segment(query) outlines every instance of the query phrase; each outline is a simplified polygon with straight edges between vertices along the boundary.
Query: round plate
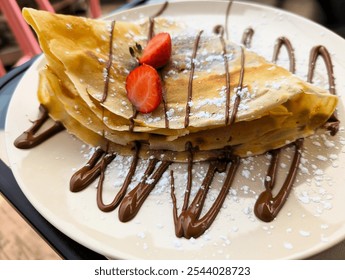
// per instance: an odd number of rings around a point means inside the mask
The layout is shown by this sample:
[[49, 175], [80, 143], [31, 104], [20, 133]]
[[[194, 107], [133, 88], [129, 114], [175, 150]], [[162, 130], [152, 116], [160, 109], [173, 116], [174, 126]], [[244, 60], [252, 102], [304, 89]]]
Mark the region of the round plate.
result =
[[[126, 224], [118, 221], [117, 210], [109, 213], [100, 212], [96, 204], [96, 183], [79, 193], [70, 193], [69, 181], [72, 174], [85, 163], [90, 152], [87, 146], [65, 132], [60, 133], [39, 146], [29, 150], [17, 150], [13, 144], [14, 139], [31, 125], [30, 121], [37, 117], [39, 104], [36, 97], [39, 69], [46, 63], [42, 55], [27, 72], [15, 91], [8, 110], [5, 134], [10, 165], [17, 180], [24, 193], [37, 210], [52, 224], [71, 238], [91, 249], [111, 258], [132, 259], [288, 259], [305, 258], [326, 249], [345, 238], [345, 192], [343, 174], [345, 170], [345, 140], [343, 128], [334, 138], [322, 132], [306, 140], [302, 161], [296, 183], [285, 206], [272, 223], [258, 221], [253, 213], [253, 206], [258, 195], [264, 188], [263, 184], [268, 162], [267, 156], [244, 159], [232, 188], [217, 218], [208, 231], [199, 238], [189, 240], [175, 237], [170, 192], [169, 176], [165, 174], [134, 219]], [[295, 49], [297, 74], [305, 79], [308, 67], [309, 52], [312, 47], [320, 44], [326, 46], [332, 55], [337, 92], [340, 97], [339, 116], [344, 123], [344, 113], [342, 91], [345, 87], [345, 53], [345, 41], [333, 33], [314, 23], [298, 16], [265, 6], [234, 2], [229, 17], [229, 31], [231, 40], [239, 43], [244, 30], [248, 27], [254, 28], [255, 32], [252, 43], [252, 49], [271, 61], [275, 41], [280, 36], [288, 36]], [[227, 1], [181, 1], [170, 3], [164, 15], [193, 24], [204, 29], [225, 23]], [[117, 182], [120, 180], [128, 160], [118, 156], [107, 169], [105, 201], [111, 201], [119, 186]], [[134, 20], [155, 14], [161, 8], [160, 4], [129, 10], [113, 16], [119, 20]], [[177, 199], [181, 200], [185, 181], [184, 166], [176, 167], [178, 175]], [[322, 85], [326, 76], [322, 61], [317, 63], [317, 74], [315, 79]], [[284, 151], [280, 173], [286, 173], [291, 150]], [[195, 167], [195, 174], [202, 174], [205, 167], [198, 163]], [[278, 64], [286, 64], [286, 52], [282, 51]], [[207, 199], [209, 204], [216, 197], [217, 186]], [[223, 178], [221, 173], [215, 179], [215, 184]]]

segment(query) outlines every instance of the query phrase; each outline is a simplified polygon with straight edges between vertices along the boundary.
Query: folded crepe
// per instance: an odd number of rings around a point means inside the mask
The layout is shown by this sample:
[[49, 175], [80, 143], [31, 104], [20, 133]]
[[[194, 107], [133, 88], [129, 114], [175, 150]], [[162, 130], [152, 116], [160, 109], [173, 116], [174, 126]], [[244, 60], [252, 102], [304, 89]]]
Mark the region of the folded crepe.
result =
[[[231, 42], [226, 42], [225, 53], [219, 35], [205, 31], [201, 35], [195, 58], [192, 58], [193, 47], [198, 31], [184, 23], [165, 18], [155, 18], [154, 32], [169, 32], [172, 38], [173, 50], [171, 60], [160, 72], [164, 87], [164, 102], [151, 114], [134, 114], [132, 106], [126, 95], [125, 83], [127, 75], [137, 66], [137, 61], [131, 54], [128, 48], [140, 45], [144, 48], [148, 41], [149, 21], [129, 22], [98, 20], [49, 13], [25, 8], [23, 12], [24, 17], [36, 32], [48, 65], [41, 70], [38, 96], [40, 103], [46, 106], [51, 117], [62, 122], [70, 133], [75, 135], [91, 145], [110, 145], [115, 150], [129, 150], [133, 141], [141, 141], [146, 151], [157, 150], [166, 150], [174, 152], [175, 158], [183, 160], [187, 142], [201, 151], [204, 158], [209, 153], [231, 146], [233, 154], [241, 156], [260, 154], [283, 146], [297, 139], [311, 135], [327, 121], [336, 108], [337, 98], [326, 90], [305, 82], [283, 68], [269, 62], [260, 56]], [[237, 96], [241, 97], [234, 122], [230, 124], [226, 122], [226, 92], [230, 94], [228, 115], [232, 116]], [[195, 66], [193, 80], [192, 100], [188, 102], [188, 91], [192, 62]], [[231, 87], [227, 90], [225, 64], [225, 56], [227, 61]], [[187, 102], [190, 110], [188, 127], [185, 124]], [[107, 93], [104, 101], [105, 87]]]

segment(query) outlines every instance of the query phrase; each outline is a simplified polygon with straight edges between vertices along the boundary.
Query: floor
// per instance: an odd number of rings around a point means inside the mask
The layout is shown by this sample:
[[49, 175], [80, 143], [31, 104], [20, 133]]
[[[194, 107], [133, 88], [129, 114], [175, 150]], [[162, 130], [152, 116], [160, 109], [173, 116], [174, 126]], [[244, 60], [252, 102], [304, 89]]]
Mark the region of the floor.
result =
[[38, 235], [19, 215], [0, 195], [0, 223], [1, 227], [0, 232], [0, 260], [56, 260], [61, 259]]
[[[40, 237], [18, 214], [0, 195], [0, 259], [15, 260], [22, 259], [26, 260], [30, 259], [51, 260], [61, 259]], [[314, 0], [306, 0], [302, 1], [298, 0], [285, 1], [283, 8], [289, 10], [316, 21], [320, 19], [320, 11], [319, 7]], [[105, 0], [100, 2], [102, 3], [103, 15], [114, 9], [119, 5], [123, 4], [127, 1], [117, 1]], [[253, 1], [272, 5], [277, 3], [279, 1], [269, 0]], [[302, 4], [304, 8], [300, 8]]]

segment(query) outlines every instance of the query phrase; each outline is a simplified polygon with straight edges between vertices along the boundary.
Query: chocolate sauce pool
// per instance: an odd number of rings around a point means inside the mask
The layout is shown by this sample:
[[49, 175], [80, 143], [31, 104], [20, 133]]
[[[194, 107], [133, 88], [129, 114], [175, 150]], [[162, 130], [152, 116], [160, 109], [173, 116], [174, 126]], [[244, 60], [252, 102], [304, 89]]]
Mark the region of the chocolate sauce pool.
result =
[[[187, 184], [182, 207], [179, 214], [175, 192], [175, 183], [174, 172], [170, 169], [170, 181], [171, 197], [173, 204], [173, 219], [175, 227], [175, 233], [177, 237], [196, 238], [203, 234], [211, 225], [217, 216], [230, 189], [240, 163], [240, 159], [231, 153], [231, 147], [226, 147], [221, 151], [217, 151], [213, 157], [208, 160], [208, 171], [191, 203], [190, 198], [193, 179], [194, 154], [199, 150], [192, 143], [186, 142], [186, 151], [188, 155], [187, 166]], [[118, 207], [118, 216], [120, 221], [126, 222], [134, 218], [149, 195], [173, 161], [167, 160], [159, 160], [157, 156], [150, 159], [142, 178], [135, 188], [128, 192], [128, 187], [137, 171], [141, 144], [134, 141], [132, 162], [121, 188], [109, 204], [103, 203], [103, 187], [107, 166], [116, 158], [116, 154], [97, 148], [89, 161], [70, 178], [70, 191], [78, 192], [83, 190], [96, 180], [98, 180], [97, 194], [97, 204], [100, 210], [106, 212], [113, 211]], [[265, 189], [259, 196], [254, 207], [254, 213], [262, 221], [269, 222], [275, 219], [287, 199], [295, 181], [303, 147], [304, 139], [299, 139], [290, 145], [295, 148], [289, 171], [277, 194], [273, 196], [272, 191], [276, 186], [276, 177], [278, 172], [280, 149], [270, 151], [271, 158], [264, 183]], [[225, 72], [226, 101], [225, 108], [225, 123], [229, 130], [235, 121], [240, 99], [239, 93], [242, 89], [245, 72], [245, 56], [244, 47], [241, 47], [241, 70], [233, 109], [230, 116], [230, 79], [224, 34], [228, 37], [228, 23], [232, 2], [231, 0], [226, 8], [225, 27], [218, 25], [213, 29], [219, 36], [223, 52]], [[65, 128], [58, 122], [38, 134], [40, 128], [48, 118], [48, 111], [41, 105], [39, 109], [40, 113], [38, 119], [33, 122], [33, 126], [15, 140], [14, 145], [22, 149], [33, 148]], [[328, 74], [329, 87], [331, 94], [336, 94], [332, 62], [327, 49], [323, 46], [316, 46], [311, 50], [308, 71], [308, 82], [312, 82], [315, 69], [316, 60], [321, 56], [325, 63]], [[226, 173], [225, 179], [217, 198], [202, 217], [204, 204], [216, 173]], [[190, 103], [193, 96], [193, 62], [198, 50], [199, 41], [203, 31], [200, 31], [196, 36], [191, 60], [192, 64], [186, 102], [185, 128], [189, 126]], [[295, 60], [293, 47], [287, 37], [278, 37], [275, 46], [272, 61], [276, 64], [282, 46], [286, 47], [289, 57], [290, 65], [289, 69], [293, 74], [295, 70]], [[115, 20], [111, 24], [109, 57], [106, 69], [107, 73], [101, 104], [106, 100], [108, 93], [109, 74], [112, 63], [113, 35]], [[325, 125], [332, 135], [336, 134], [339, 128], [339, 120], [334, 113]], [[243, 32], [242, 43], [247, 49], [251, 46], [254, 29], [248, 28]], [[154, 19], [163, 13], [168, 6], [167, 1], [155, 16], [150, 17], [148, 40], [154, 35]], [[137, 112], [133, 109], [133, 115], [130, 121], [130, 132], [134, 127], [134, 122]]]

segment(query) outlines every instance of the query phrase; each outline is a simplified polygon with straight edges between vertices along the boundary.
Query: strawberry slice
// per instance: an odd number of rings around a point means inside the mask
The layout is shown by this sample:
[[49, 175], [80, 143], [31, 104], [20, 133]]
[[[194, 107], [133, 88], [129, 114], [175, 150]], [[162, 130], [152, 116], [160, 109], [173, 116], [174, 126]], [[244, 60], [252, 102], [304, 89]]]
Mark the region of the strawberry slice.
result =
[[134, 106], [136, 110], [142, 113], [149, 113], [153, 111], [158, 107], [162, 100], [162, 86], [159, 74], [158, 74], [157, 70], [150, 66], [145, 64], [143, 64], [131, 71], [126, 80], [126, 86], [127, 96], [130, 101]]
[[147, 64], [157, 69], [162, 67], [167, 64], [170, 59], [172, 48], [171, 38], [169, 34], [164, 32], [163, 32], [154, 36], [148, 43], [144, 50], [143, 54], [139, 60], [140, 65], [141, 64]]

